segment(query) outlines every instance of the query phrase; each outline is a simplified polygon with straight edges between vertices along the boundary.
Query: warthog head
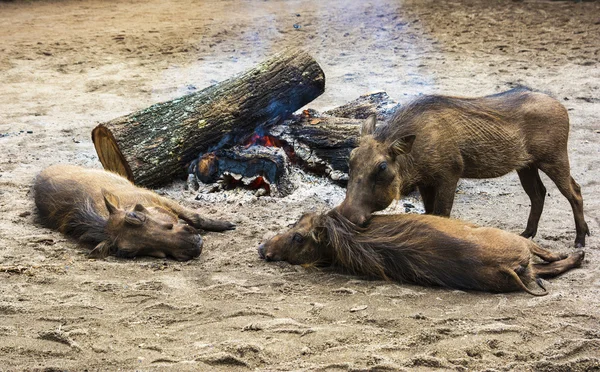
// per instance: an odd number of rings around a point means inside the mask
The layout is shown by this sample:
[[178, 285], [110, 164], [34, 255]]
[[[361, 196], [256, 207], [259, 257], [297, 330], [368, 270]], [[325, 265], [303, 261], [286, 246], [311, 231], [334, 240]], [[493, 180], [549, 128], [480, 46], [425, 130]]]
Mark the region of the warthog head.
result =
[[350, 153], [349, 168], [349, 180], [345, 199], [338, 208], [339, 212], [352, 222], [363, 227], [373, 212], [385, 209], [398, 197], [401, 190], [406, 186], [407, 180], [397, 162], [402, 157], [409, 161], [407, 154], [411, 151], [415, 136], [409, 135], [393, 141], [379, 140], [374, 137], [376, 122], [376, 116], [370, 116], [362, 126], [360, 144]]
[[312, 213], [303, 215], [288, 231], [277, 235], [258, 247], [258, 251], [260, 258], [270, 261], [286, 261], [292, 264], [318, 264], [327, 259], [326, 255], [320, 247], [319, 227], [321, 222], [322, 216]]
[[89, 257], [102, 258], [110, 254], [128, 258], [144, 255], [163, 258], [168, 256], [180, 261], [192, 259], [200, 255], [203, 243], [202, 238], [194, 227], [184, 223], [180, 223], [177, 216], [163, 208], [154, 206], [146, 208], [141, 204], [137, 204], [131, 208], [125, 209], [120, 207], [118, 198], [103, 190], [104, 203], [109, 215], [104, 233], [109, 237], [96, 246]]

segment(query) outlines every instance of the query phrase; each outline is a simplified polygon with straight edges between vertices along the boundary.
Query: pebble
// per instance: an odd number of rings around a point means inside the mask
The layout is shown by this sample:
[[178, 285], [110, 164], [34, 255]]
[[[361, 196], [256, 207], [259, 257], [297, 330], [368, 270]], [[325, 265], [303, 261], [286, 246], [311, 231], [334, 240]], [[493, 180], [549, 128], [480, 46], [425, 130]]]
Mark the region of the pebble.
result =
[[369, 307], [366, 305], [359, 305], [361, 306], [357, 306], [350, 309], [350, 312], [356, 312], [364, 310], [365, 310]]
[[339, 288], [332, 290], [332, 293], [341, 294], [347, 294], [352, 295], [356, 293], [356, 290], [350, 288], [346, 288], [342, 287], [340, 288]]

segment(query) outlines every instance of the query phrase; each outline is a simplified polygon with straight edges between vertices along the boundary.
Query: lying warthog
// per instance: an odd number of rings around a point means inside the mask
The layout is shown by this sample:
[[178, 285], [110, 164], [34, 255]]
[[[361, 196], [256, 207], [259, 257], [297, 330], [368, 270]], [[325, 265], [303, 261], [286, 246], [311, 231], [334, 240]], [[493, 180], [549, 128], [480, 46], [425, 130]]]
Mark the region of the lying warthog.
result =
[[[123, 177], [107, 171], [64, 165], [56, 165], [47, 168], [38, 175], [34, 184], [35, 202], [42, 220], [47, 226], [77, 238], [82, 242], [96, 245], [88, 256], [95, 258], [103, 258], [110, 254], [122, 257], [131, 257], [145, 255], [163, 258], [167, 256], [180, 260], [188, 260], [200, 255], [202, 249], [203, 241], [196, 228], [214, 231], [222, 231], [236, 228], [229, 222], [202, 218], [195, 212], [149, 190], [137, 187]], [[179, 224], [179, 218], [187, 222]]]
[[[359, 227], [348, 220], [334, 209], [326, 214], [306, 214], [288, 231], [278, 235], [259, 247], [259, 256], [269, 261], [285, 260], [293, 264], [324, 265], [328, 264], [346, 268], [350, 273], [419, 284], [497, 292], [509, 292], [521, 289], [533, 295], [546, 295], [547, 292], [538, 278], [556, 276], [581, 265], [585, 253], [580, 250], [568, 255], [559, 255], [543, 249], [528, 239], [494, 228], [480, 227], [458, 220], [429, 215], [375, 215], [366, 228]], [[540, 264], [532, 263], [532, 254], [550, 263]], [[534, 282], [541, 287], [542, 292], [535, 292], [527, 287]]]
[[350, 155], [349, 180], [346, 197], [340, 208], [341, 213], [355, 223], [364, 225], [373, 212], [385, 209], [396, 198], [417, 186], [423, 199], [426, 213], [449, 217], [452, 207], [457, 183], [460, 178], [491, 178], [501, 176], [516, 169], [522, 185], [531, 200], [531, 208], [526, 229], [521, 235], [525, 237], [535, 237], [543, 207], [546, 191], [539, 176], [538, 169], [547, 174], [570, 203], [574, 214], [576, 229], [575, 247], [585, 246], [585, 236], [590, 234], [583, 213], [583, 201], [579, 185], [571, 178], [567, 147], [569, 121], [566, 108], [549, 96], [522, 88], [518, 88], [500, 94], [477, 98], [461, 98], [441, 96], [424, 96], [400, 109], [387, 124], [376, 128], [375, 116], [367, 119], [362, 128], [360, 144]]

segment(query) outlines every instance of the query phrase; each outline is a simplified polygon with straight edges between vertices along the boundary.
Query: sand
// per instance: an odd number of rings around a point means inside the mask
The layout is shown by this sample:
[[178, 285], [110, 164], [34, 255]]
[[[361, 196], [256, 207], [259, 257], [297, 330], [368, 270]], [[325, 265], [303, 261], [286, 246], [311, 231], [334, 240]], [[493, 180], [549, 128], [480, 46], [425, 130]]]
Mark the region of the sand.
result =
[[[579, 371], [600, 370], [600, 225], [600, 2], [518, 1], [282, 1], [69, 1], [0, 1], [0, 370], [399, 370], [403, 369]], [[50, 164], [65, 163], [100, 168], [89, 133], [96, 124], [214, 84], [248, 68], [287, 46], [303, 47], [317, 59], [327, 76], [326, 92], [308, 106], [320, 110], [333, 108], [370, 91], [384, 90], [402, 104], [419, 94], [436, 93], [475, 96], [499, 92], [521, 84], [552, 94], [568, 108], [572, 126], [569, 144], [572, 175], [582, 185], [586, 218], [593, 235], [588, 238], [584, 266], [548, 282], [549, 296], [538, 298], [522, 293], [496, 294], [421, 287], [345, 275], [331, 270], [309, 271], [283, 263], [268, 263], [258, 259], [256, 248], [262, 240], [284, 229], [307, 210], [324, 210], [342, 201], [344, 189], [307, 178], [307, 186], [283, 199], [235, 193], [200, 200], [179, 181], [159, 191], [211, 217], [230, 219], [238, 224], [237, 231], [205, 234], [205, 248], [199, 259], [183, 263], [152, 258], [87, 260], [85, 247], [38, 224], [30, 188], [35, 175]], [[453, 211], [454, 217], [519, 233], [524, 229], [530, 204], [514, 172], [499, 179], [461, 181]], [[548, 195], [535, 242], [556, 252], [572, 252], [575, 232], [570, 205], [544, 174]], [[391, 211], [404, 211], [401, 203]]]

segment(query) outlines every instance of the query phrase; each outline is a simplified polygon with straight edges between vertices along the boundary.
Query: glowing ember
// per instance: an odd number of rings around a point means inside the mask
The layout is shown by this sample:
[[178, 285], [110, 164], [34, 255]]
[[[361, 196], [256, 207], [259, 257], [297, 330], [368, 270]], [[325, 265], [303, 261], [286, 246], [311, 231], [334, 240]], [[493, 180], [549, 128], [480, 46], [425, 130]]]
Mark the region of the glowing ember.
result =
[[261, 136], [261, 135], [255, 133], [245, 142], [244, 147], [248, 148], [255, 145], [267, 147], [282, 147], [282, 144], [280, 140], [274, 137], [269, 135], [265, 135]]
[[269, 183], [265, 181], [263, 177], [259, 176], [247, 186], [250, 189], [255, 190], [260, 188], [264, 188], [266, 190], [267, 194], [270, 194], [270, 187]]

